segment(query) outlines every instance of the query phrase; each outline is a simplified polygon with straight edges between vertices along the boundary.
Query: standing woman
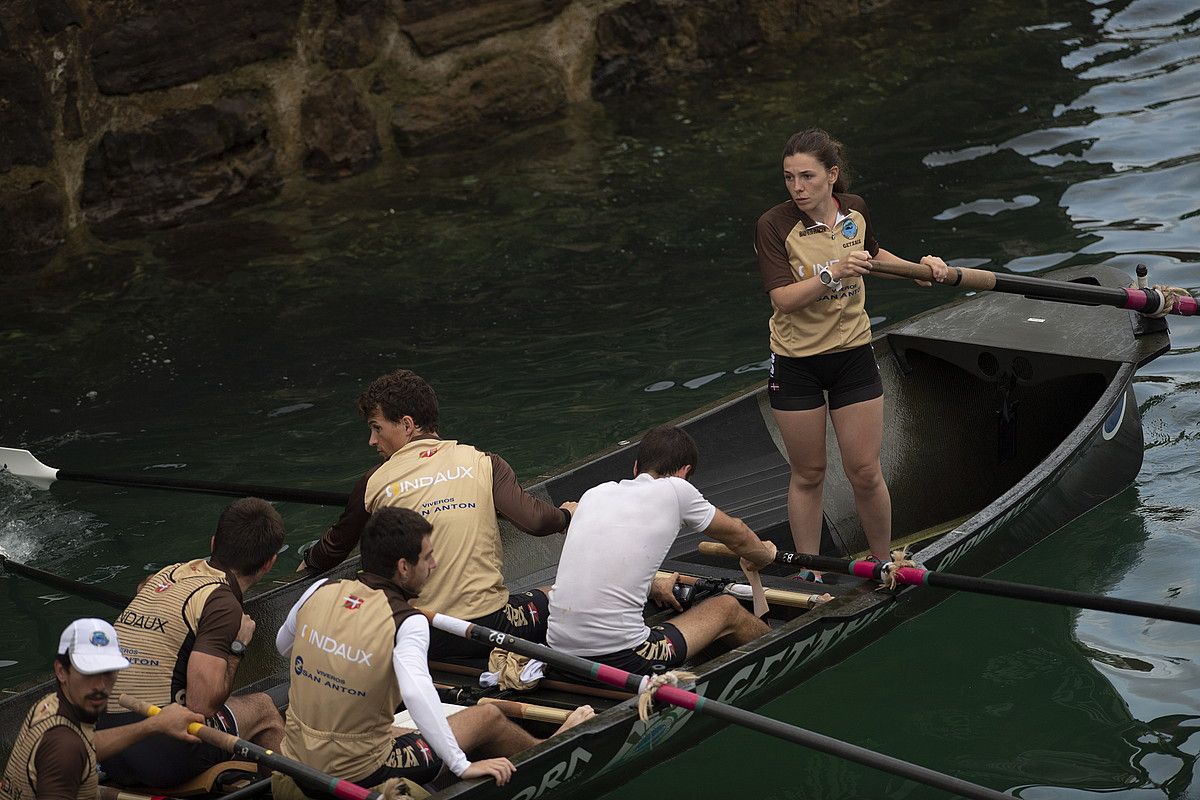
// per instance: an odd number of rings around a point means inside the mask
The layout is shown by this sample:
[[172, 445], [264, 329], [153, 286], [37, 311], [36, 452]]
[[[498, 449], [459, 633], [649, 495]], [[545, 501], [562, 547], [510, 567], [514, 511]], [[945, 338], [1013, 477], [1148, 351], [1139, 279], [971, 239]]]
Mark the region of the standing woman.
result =
[[[783, 176], [791, 199], [766, 211], [757, 221], [755, 245], [762, 278], [774, 310], [770, 323], [772, 357], [767, 394], [783, 438], [791, 470], [788, 494], [789, 520], [797, 552], [818, 554], [822, 519], [822, 496], [826, 467], [826, 397], [845, 471], [853, 489], [856, 507], [872, 556], [888, 561], [891, 536], [891, 500], [880, 465], [883, 415], [882, 383], [872, 348], [870, 322], [864, 306], [865, 288], [862, 276], [870, 272], [872, 257], [895, 257], [877, 243], [867, 206], [861, 197], [849, 193], [842, 145], [822, 129], [808, 129], [790, 137], [783, 152]], [[926, 255], [920, 262], [931, 267], [938, 282], [945, 278], [949, 270], [941, 258]]]

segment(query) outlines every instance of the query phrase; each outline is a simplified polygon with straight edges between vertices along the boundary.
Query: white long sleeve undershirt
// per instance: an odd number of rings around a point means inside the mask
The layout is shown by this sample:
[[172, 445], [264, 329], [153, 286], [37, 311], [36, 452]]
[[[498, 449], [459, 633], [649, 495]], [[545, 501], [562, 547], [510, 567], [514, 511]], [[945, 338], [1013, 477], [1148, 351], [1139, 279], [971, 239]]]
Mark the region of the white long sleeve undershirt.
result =
[[[404, 703], [421, 733], [433, 750], [455, 775], [461, 776], [471, 763], [458, 745], [445, 717], [428, 668], [429, 625], [425, 616], [414, 614], [405, 619], [397, 630], [392, 656], [392, 665]], [[300, 607], [326, 581], [322, 578], [309, 587], [292, 608], [276, 636], [276, 646], [279, 653], [289, 659], [295, 639], [297, 614]]]

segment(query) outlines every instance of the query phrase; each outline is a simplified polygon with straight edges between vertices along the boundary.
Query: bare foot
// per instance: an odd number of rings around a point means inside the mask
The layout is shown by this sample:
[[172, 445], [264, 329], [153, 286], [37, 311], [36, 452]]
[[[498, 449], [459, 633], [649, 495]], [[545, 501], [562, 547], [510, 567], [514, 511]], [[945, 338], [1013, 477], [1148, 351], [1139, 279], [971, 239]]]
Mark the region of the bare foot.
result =
[[583, 705], [573, 710], [556, 732], [560, 733], [578, 725], [597, 715], [590, 705]]
[[810, 605], [818, 605], [830, 602], [833, 598], [832, 594], [826, 593], [819, 595], [811, 595], [808, 601]]

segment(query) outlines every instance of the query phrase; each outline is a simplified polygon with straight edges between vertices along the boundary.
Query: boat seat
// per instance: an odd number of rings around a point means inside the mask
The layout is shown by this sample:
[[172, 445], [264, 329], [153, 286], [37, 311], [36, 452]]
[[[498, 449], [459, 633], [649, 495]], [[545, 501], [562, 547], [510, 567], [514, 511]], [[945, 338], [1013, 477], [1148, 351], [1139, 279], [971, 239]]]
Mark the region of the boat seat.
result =
[[183, 798], [214, 794], [222, 794], [258, 779], [258, 766], [254, 762], [238, 760], [231, 760], [218, 763], [186, 782], [172, 787], [164, 788], [147, 788], [137, 790], [147, 795]]
[[[393, 723], [395, 727], [417, 730], [419, 730], [409, 711], [405, 709], [394, 714]], [[465, 706], [442, 702], [442, 711], [447, 718], [465, 709]]]

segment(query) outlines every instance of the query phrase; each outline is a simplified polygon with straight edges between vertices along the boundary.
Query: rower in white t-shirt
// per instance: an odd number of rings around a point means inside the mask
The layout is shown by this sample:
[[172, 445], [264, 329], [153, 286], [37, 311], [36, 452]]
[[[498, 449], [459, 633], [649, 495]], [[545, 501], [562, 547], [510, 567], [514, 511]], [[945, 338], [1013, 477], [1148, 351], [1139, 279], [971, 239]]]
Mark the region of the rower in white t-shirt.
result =
[[655, 581], [655, 574], [679, 534], [701, 532], [732, 548], [743, 560], [743, 567], [756, 570], [774, 561], [775, 544], [761, 541], [745, 523], [713, 507], [689, 481], [699, 459], [696, 444], [686, 432], [674, 426], [660, 426], [649, 431], [640, 443], [633, 479], [601, 484], [583, 494], [574, 512], [549, 600], [548, 645], [557, 650], [594, 659], [636, 674], [665, 671], [683, 663], [689, 651], [700, 651], [717, 639], [734, 648], [768, 632], [767, 624], [749, 613], [734, 596], [722, 595], [706, 599], [663, 625], [651, 629], [644, 623], [643, 608], [648, 597], [659, 604], [681, 609], [672, 592], [675, 576]]

